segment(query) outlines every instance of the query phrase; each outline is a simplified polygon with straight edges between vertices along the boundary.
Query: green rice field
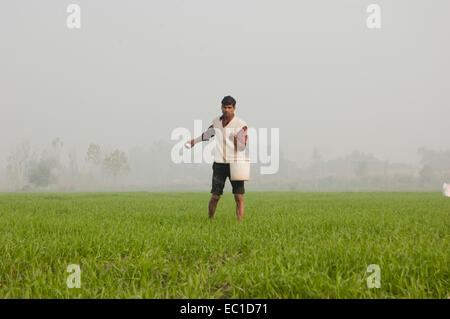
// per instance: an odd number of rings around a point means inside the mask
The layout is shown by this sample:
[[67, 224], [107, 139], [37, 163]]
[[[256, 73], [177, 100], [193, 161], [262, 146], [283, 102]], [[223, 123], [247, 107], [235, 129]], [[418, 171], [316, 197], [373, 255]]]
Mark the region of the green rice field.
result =
[[[208, 220], [209, 193], [169, 192], [163, 193], [134, 192], [130, 193], [0, 193], [0, 298], [446, 298], [450, 296], [450, 278], [449, 259], [450, 199], [437, 192], [366, 192], [350, 193], [248, 192], [245, 196], [245, 215], [241, 224], [236, 221], [233, 194], [225, 193], [219, 202], [214, 220]], [[67, 278], [72, 274], [66, 270], [70, 264], [80, 265], [80, 288], [67, 288]], [[371, 263], [379, 266], [380, 288], [369, 288], [366, 281], [372, 273], [366, 270]]]

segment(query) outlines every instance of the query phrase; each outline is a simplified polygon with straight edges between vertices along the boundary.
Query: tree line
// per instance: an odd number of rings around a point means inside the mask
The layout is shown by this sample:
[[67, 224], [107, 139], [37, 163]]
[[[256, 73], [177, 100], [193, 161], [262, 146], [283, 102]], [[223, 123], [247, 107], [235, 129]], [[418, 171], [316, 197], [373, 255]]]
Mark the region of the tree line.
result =
[[[210, 164], [176, 164], [170, 161], [171, 141], [156, 141], [145, 149], [140, 147], [134, 147], [127, 152], [95, 143], [91, 143], [82, 149], [81, 157], [77, 156], [76, 150], [65, 147], [62, 139], [56, 138], [42, 149], [33, 149], [29, 142], [23, 142], [12, 149], [7, 156], [6, 167], [0, 170], [0, 190], [15, 191], [47, 190], [64, 191], [105, 190], [209, 190], [212, 172]], [[316, 147], [312, 150], [309, 163], [302, 166], [280, 154], [280, 168], [278, 173], [273, 175], [260, 175], [259, 164], [251, 164], [251, 179], [248, 183], [249, 189], [278, 190], [330, 191], [387, 190], [439, 190], [444, 182], [450, 183], [450, 150], [438, 151], [422, 147], [416, 150], [421, 159], [419, 166], [401, 163], [395, 163], [378, 159], [375, 155], [356, 150], [342, 157], [325, 160]]]
[[[116, 183], [119, 176], [128, 174], [130, 170], [127, 157], [123, 151], [116, 149], [109, 151], [104, 150], [99, 144], [90, 144], [87, 149], [85, 159], [85, 170], [79, 168], [77, 156], [75, 151], [70, 151], [66, 154], [63, 153], [63, 143], [61, 139], [56, 138], [42, 150], [33, 150], [28, 140], [21, 143], [11, 150], [7, 158], [6, 165], [4, 172], [4, 178], [7, 185], [10, 190], [19, 190], [46, 189], [58, 186], [63, 190], [70, 190], [74, 188], [75, 184], [83, 182], [87, 184], [98, 179], [111, 179], [112, 183]], [[63, 154], [67, 156], [66, 161], [63, 161]]]

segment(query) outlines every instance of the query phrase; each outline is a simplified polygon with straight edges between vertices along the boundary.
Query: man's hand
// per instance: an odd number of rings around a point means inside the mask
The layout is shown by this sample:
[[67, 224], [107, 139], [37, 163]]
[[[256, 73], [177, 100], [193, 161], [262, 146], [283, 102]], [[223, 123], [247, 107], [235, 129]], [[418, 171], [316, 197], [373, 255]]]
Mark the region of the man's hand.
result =
[[192, 148], [195, 144], [195, 143], [194, 139], [193, 139], [189, 141], [184, 144], [185, 147], [189, 149], [190, 148]]
[[195, 143], [195, 141], [193, 140], [189, 140], [191, 141], [186, 141], [188, 142], [184, 143], [184, 147], [186, 147], [188, 149], [193, 148]]

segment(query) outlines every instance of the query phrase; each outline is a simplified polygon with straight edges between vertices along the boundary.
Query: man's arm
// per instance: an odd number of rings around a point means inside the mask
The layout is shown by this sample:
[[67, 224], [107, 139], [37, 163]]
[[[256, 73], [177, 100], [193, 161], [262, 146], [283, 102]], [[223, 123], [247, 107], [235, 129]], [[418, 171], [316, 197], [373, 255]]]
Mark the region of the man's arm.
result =
[[237, 146], [237, 150], [240, 151], [241, 151], [245, 150], [247, 142], [248, 137], [247, 134], [247, 126], [244, 126], [237, 134], [235, 138], [235, 145]]
[[215, 134], [215, 131], [213, 125], [210, 125], [206, 131], [200, 136], [190, 141], [191, 148], [197, 143], [203, 141], [207, 141], [212, 138]]

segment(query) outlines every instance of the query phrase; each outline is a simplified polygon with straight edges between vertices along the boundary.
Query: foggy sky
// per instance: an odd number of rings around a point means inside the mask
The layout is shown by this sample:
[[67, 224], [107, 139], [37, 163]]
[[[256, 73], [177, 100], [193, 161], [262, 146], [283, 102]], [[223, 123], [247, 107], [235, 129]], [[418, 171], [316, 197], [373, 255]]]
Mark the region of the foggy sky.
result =
[[[43, 146], [56, 137], [61, 138], [67, 147], [75, 146], [81, 154], [91, 142], [129, 150], [134, 146], [146, 147], [156, 140], [170, 140], [170, 132], [178, 126], [193, 130], [194, 120], [201, 119], [206, 127], [213, 117], [220, 115], [220, 100], [229, 94], [237, 99], [236, 113], [252, 127], [279, 128], [283, 155], [300, 163], [310, 160], [314, 146], [327, 158], [345, 155], [355, 149], [372, 153], [384, 160], [414, 163], [418, 161], [417, 148], [423, 145], [437, 150], [450, 149], [450, 1], [403, 0], [387, 1], [336, 0], [318, 1], [217, 0], [163, 1], [60, 0], [20, 1], [2, 1], [0, 8], [0, 167], [4, 166], [6, 156], [10, 148], [27, 138], [35, 146]], [[366, 8], [371, 3], [381, 4], [382, 27], [379, 31], [366, 28]], [[81, 30], [66, 28], [66, 8], [71, 2], [81, 5]]]

